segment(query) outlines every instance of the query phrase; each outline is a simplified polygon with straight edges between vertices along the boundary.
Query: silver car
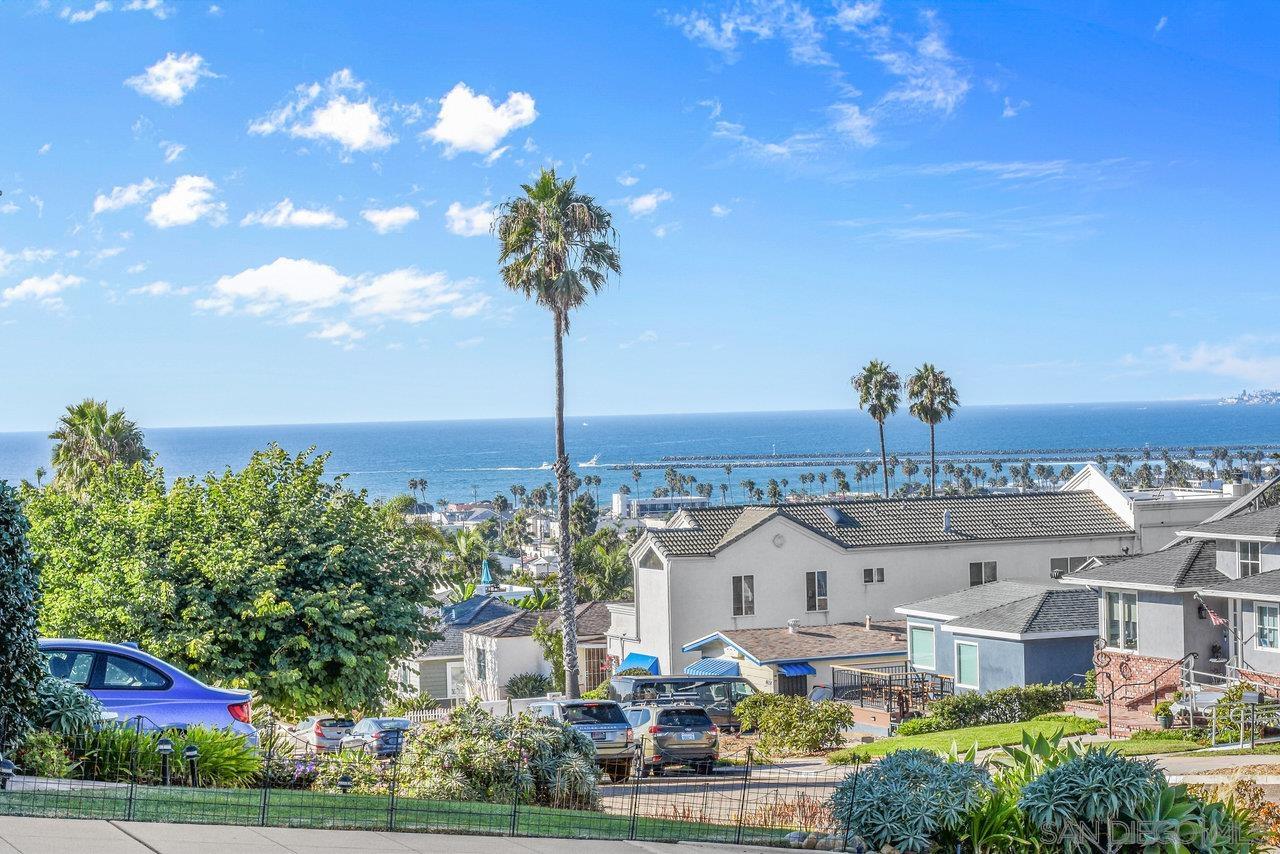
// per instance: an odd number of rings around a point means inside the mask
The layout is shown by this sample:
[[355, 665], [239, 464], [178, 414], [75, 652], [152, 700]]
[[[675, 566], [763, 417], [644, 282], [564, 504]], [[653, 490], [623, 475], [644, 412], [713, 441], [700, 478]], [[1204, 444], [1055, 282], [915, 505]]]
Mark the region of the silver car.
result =
[[590, 737], [596, 749], [598, 762], [613, 781], [623, 780], [630, 776], [635, 748], [633, 731], [621, 706], [616, 701], [576, 700], [544, 700], [531, 704], [528, 709], [533, 713], [571, 725]]
[[303, 753], [311, 752], [320, 753], [341, 751], [343, 737], [349, 735], [355, 723], [349, 718], [342, 718], [325, 715], [317, 715], [304, 719], [291, 729], [291, 733], [295, 741], [295, 751]]

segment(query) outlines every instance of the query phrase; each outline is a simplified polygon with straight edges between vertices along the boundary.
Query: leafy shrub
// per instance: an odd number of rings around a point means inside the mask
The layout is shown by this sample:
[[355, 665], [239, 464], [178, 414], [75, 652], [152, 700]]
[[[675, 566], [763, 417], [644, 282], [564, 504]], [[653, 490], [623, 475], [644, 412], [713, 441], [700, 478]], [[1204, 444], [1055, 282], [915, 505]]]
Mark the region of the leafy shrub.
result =
[[43, 675], [42, 658], [38, 648], [37, 617], [40, 577], [28, 545], [29, 524], [15, 491], [4, 481], [0, 479], [0, 640], [0, 738], [0, 752], [7, 751], [18, 744], [35, 723], [38, 707], [37, 687]]
[[997, 781], [1001, 789], [1016, 795], [1022, 787], [1048, 770], [1055, 768], [1081, 757], [1085, 751], [1070, 741], [1064, 741], [1064, 731], [1060, 729], [1048, 737], [1041, 734], [1032, 735], [1023, 731], [1021, 744], [1017, 746], [1007, 746], [989, 758], [990, 765], [997, 769]]
[[1194, 741], [1207, 743], [1207, 734], [1202, 728], [1178, 729], [1139, 730], [1132, 732], [1128, 738], [1132, 741]]
[[66, 778], [71, 776], [75, 768], [75, 764], [68, 754], [62, 738], [58, 734], [45, 730], [35, 730], [28, 733], [18, 748], [15, 759], [18, 766], [24, 773], [40, 777]]
[[429, 711], [437, 708], [439, 704], [436, 698], [425, 692], [413, 694], [396, 695], [386, 704], [386, 712], [389, 716], [402, 717], [415, 712]]
[[858, 835], [876, 851], [890, 845], [904, 851], [929, 851], [935, 846], [952, 847], [958, 844], [970, 817], [985, 801], [992, 784], [987, 772], [973, 764], [963, 762], [951, 763], [927, 750], [905, 750], [894, 753], [875, 764], [845, 778], [837, 787], [831, 799], [831, 810], [842, 835]]
[[505, 691], [510, 698], [524, 698], [545, 697], [554, 687], [554, 680], [549, 676], [532, 672], [513, 675], [505, 684]]
[[776, 694], [758, 693], [745, 699], [737, 705], [735, 711], [745, 729], [755, 729], [759, 735], [758, 748], [766, 754], [783, 753], [812, 753], [841, 746], [843, 742], [842, 731], [854, 725], [852, 709], [841, 702], [825, 701], [814, 703], [803, 697]]
[[1122, 757], [1107, 751], [1091, 751], [1046, 771], [1023, 787], [1018, 804], [1033, 824], [1050, 837], [1063, 838], [1083, 827], [1091, 833], [1104, 834], [1108, 832], [1108, 822], [1136, 822], [1144, 804], [1158, 796], [1166, 784], [1162, 772], [1150, 761]]
[[134, 726], [116, 725], [104, 727], [95, 732], [70, 736], [67, 741], [71, 754], [81, 765], [85, 779], [113, 782], [128, 782], [136, 771], [138, 782], [155, 783], [161, 779], [162, 760], [157, 748], [159, 740], [166, 737], [173, 742], [174, 751], [170, 758], [171, 779], [186, 783], [189, 769], [181, 754], [187, 745], [194, 745], [198, 748], [197, 770], [200, 786], [237, 787], [252, 785], [259, 777], [263, 762], [261, 755], [243, 736], [230, 731], [193, 726], [184, 732], [169, 730], [137, 730]]
[[904, 736], [917, 735], [940, 731], [947, 729], [947, 723], [940, 718], [928, 716], [907, 719], [899, 724], [894, 732], [895, 735]]
[[53, 676], [46, 676], [40, 682], [37, 689], [38, 699], [38, 721], [43, 728], [57, 734], [66, 735], [91, 731], [101, 722], [102, 706], [98, 700], [74, 684]]
[[345, 775], [353, 783], [351, 791], [364, 794], [386, 794], [389, 790], [390, 764], [379, 761], [372, 753], [361, 750], [351, 750], [328, 756], [319, 757], [314, 761], [315, 771], [314, 788], [339, 793], [338, 781]]
[[526, 714], [510, 717], [494, 717], [473, 702], [454, 711], [448, 721], [428, 723], [409, 739], [400, 761], [398, 790], [408, 797], [511, 803], [515, 798], [524, 803], [576, 809], [596, 809], [600, 802], [598, 787], [600, 777], [594, 745], [586, 735], [566, 724]]
[[1062, 711], [1067, 700], [1081, 698], [1084, 689], [1072, 683], [1055, 684], [1035, 684], [1024, 686], [1012, 686], [982, 694], [972, 692], [957, 694], [937, 700], [930, 707], [930, 716], [941, 723], [940, 729], [952, 729], [989, 724], [1022, 722], [1050, 713]]

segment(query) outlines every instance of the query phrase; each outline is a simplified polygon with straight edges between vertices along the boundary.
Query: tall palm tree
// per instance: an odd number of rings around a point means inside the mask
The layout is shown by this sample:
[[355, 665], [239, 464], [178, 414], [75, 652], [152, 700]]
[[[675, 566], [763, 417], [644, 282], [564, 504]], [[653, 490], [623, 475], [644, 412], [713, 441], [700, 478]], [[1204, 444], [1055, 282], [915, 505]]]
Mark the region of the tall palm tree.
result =
[[126, 417], [123, 408], [110, 413], [106, 402], [87, 398], [78, 404], [68, 405], [66, 413], [59, 419], [58, 427], [47, 437], [55, 442], [52, 453], [53, 483], [59, 487], [79, 490], [94, 473], [116, 463], [127, 465], [151, 461], [152, 455], [145, 445], [143, 433], [134, 422]]
[[889, 467], [887, 457], [884, 428], [885, 419], [896, 412], [900, 401], [901, 383], [899, 376], [891, 370], [887, 363], [873, 359], [856, 375], [851, 378], [851, 385], [858, 395], [860, 409], [866, 410], [878, 425], [884, 486], [884, 497], [889, 497]]
[[907, 392], [911, 401], [910, 414], [930, 426], [930, 496], [935, 495], [937, 470], [935, 433], [936, 427], [942, 420], [951, 418], [960, 404], [957, 392], [948, 376], [930, 363], [923, 363], [908, 379]]
[[543, 169], [535, 183], [522, 185], [522, 194], [503, 202], [493, 228], [500, 242], [499, 270], [504, 284], [549, 311], [552, 316], [555, 372], [555, 430], [557, 491], [560, 528], [559, 608], [563, 634], [565, 685], [571, 699], [579, 696], [575, 589], [570, 528], [570, 464], [564, 442], [564, 337], [570, 325], [570, 315], [606, 284], [609, 274], [622, 272], [610, 211], [576, 189], [576, 179], [559, 180], [554, 170]]

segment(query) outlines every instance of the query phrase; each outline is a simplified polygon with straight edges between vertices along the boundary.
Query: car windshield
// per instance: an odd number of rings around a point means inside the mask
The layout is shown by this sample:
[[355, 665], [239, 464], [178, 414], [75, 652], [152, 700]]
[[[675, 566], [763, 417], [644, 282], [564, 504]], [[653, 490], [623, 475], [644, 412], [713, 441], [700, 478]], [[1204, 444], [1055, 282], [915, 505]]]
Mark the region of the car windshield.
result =
[[658, 725], [676, 727], [694, 727], [707, 728], [712, 725], [711, 720], [704, 711], [697, 709], [679, 709], [675, 710], [665, 710], [660, 713], [658, 719]]
[[349, 719], [344, 719], [324, 718], [317, 721], [319, 726], [329, 728], [327, 727], [347, 728], [353, 726], [353, 721]]
[[618, 705], [610, 703], [590, 703], [592, 704], [568, 705], [563, 707], [563, 714], [565, 722], [572, 724], [627, 724], [627, 719], [622, 710]]
[[652, 701], [676, 699], [708, 707], [729, 708], [755, 692], [749, 684], [741, 681], [648, 681], [636, 683], [633, 690], [633, 698], [637, 701]]
[[407, 729], [411, 726], [411, 722], [406, 719], [400, 718], [381, 718], [377, 719], [373, 719], [371, 723], [374, 729], [381, 730]]

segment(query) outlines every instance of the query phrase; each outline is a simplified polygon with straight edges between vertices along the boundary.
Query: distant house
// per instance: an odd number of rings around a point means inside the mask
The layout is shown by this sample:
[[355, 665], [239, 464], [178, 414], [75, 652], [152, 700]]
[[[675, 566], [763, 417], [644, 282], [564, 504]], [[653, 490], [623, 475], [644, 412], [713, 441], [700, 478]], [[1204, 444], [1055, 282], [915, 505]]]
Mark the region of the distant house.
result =
[[[560, 623], [558, 612], [553, 610], [537, 611], [519, 610], [484, 623], [471, 625], [463, 631], [463, 657], [465, 664], [466, 697], [487, 700], [506, 699], [505, 686], [512, 676], [528, 673], [552, 675], [552, 665], [546, 659], [541, 646], [533, 639], [533, 631], [541, 619], [551, 630], [558, 630]], [[601, 602], [586, 602], [577, 604], [578, 652], [581, 690], [594, 689], [608, 674], [605, 655], [605, 632], [609, 625], [608, 604]]]
[[438, 630], [442, 636], [416, 655], [418, 687], [420, 691], [438, 699], [461, 699], [467, 694], [463, 657], [463, 633], [469, 626], [485, 623], [520, 611], [496, 595], [479, 593], [460, 603], [443, 607], [432, 613], [440, 620]]
[[1096, 597], [1090, 592], [1058, 585], [1000, 581], [906, 604], [895, 609], [906, 621], [910, 665], [916, 670], [952, 677], [956, 691], [984, 692], [1006, 687], [1048, 682], [1083, 681], [1083, 674], [1092, 667], [1093, 642], [1098, 632]]
[[661, 497], [646, 497], [626, 495], [621, 493], [614, 493], [611, 502], [611, 514], [618, 519], [668, 515], [678, 510], [708, 506], [710, 499], [699, 495], [676, 495]]
[[902, 621], [866, 622], [860, 623], [840, 623], [818, 626], [791, 625], [782, 627], [721, 630], [684, 644], [682, 652], [699, 654], [701, 658], [684, 667], [684, 673], [691, 675], [742, 675], [760, 691], [805, 696], [816, 686], [832, 686], [843, 670], [903, 664], [907, 657], [906, 628]]

